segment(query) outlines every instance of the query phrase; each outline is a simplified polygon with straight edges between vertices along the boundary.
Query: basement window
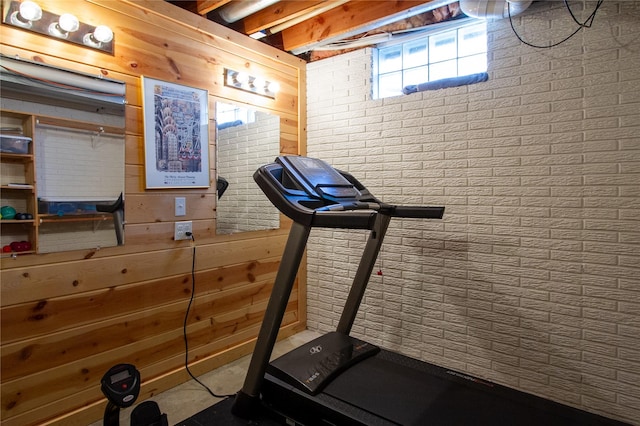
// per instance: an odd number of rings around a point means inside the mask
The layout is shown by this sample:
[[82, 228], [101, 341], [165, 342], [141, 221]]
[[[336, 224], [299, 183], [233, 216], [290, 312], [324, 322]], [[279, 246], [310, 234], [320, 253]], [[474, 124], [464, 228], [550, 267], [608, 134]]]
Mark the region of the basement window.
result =
[[470, 24], [467, 20], [455, 28], [429, 34], [401, 42], [379, 46], [374, 52], [373, 94], [376, 99], [396, 96], [421, 90], [428, 90], [486, 81], [487, 61], [487, 42], [486, 23], [475, 21]]

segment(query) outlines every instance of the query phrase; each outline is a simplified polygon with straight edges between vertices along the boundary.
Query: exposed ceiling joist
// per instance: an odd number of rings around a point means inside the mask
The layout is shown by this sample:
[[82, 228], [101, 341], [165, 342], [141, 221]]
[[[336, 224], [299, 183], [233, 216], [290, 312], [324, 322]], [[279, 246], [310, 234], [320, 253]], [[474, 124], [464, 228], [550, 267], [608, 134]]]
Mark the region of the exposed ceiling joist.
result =
[[210, 12], [223, 6], [232, 0], [197, 0], [196, 5], [197, 13], [203, 16]]
[[327, 42], [361, 33], [369, 28], [385, 25], [394, 21], [443, 6], [451, 2], [450, 0], [409, 0], [387, 1], [361, 1], [351, 1], [313, 18], [286, 29], [282, 33], [283, 50], [301, 53], [322, 42]]
[[291, 2], [280, 2], [270, 6], [244, 19], [244, 26], [243, 30], [245, 34], [252, 34], [256, 32], [268, 29], [304, 15], [310, 11], [329, 2], [326, 1], [301, 1]]
[[[376, 39], [365, 36], [382, 33], [389, 35], [400, 30], [423, 27], [435, 23], [457, 18], [461, 15], [460, 8], [456, 0], [165, 0], [171, 3], [246, 35], [263, 35], [261, 41], [284, 51], [304, 57], [308, 60], [314, 60], [319, 57], [315, 52], [318, 48], [324, 51], [320, 56], [324, 57], [354, 48], [367, 46], [366, 40], [374, 44]], [[350, 43], [355, 38], [363, 41], [360, 43]]]

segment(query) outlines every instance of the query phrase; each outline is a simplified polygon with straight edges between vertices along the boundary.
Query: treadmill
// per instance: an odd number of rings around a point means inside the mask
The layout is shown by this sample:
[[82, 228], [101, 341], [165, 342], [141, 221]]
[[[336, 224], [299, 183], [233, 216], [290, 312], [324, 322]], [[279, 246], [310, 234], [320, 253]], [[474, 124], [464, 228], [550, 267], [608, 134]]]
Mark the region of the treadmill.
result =
[[[427, 206], [398, 206], [381, 202], [350, 174], [337, 170], [322, 160], [303, 156], [279, 156], [273, 163], [260, 167], [254, 174], [254, 179], [273, 204], [293, 222], [243, 386], [233, 401], [232, 413], [239, 417], [250, 419], [263, 415], [265, 410], [286, 425], [407, 425], [546, 425], [620, 425], [624, 424], [462, 373], [423, 362], [386, 350], [349, 335], [391, 218], [442, 219], [445, 207]], [[369, 230], [369, 236], [336, 330], [321, 336], [269, 363], [270, 358], [310, 232], [313, 227], [358, 229]]]

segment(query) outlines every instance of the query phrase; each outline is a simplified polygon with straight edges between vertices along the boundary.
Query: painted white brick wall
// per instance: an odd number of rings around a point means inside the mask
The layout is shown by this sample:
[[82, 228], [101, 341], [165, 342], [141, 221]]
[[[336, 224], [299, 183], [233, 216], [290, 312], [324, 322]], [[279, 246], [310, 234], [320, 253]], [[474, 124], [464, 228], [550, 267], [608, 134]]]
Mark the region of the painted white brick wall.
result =
[[229, 184], [228, 188], [217, 204], [217, 233], [233, 233], [247, 231], [267, 229], [274, 229], [279, 227], [279, 213], [252, 179], [253, 173], [264, 163], [265, 159], [273, 159], [278, 155], [280, 143], [280, 117], [256, 111], [255, 122], [218, 130], [217, 146], [218, 152], [218, 175], [225, 178]]
[[[378, 197], [391, 203], [445, 205], [445, 217], [442, 221], [396, 220], [390, 228], [374, 274], [355, 323], [352, 334], [420, 359], [456, 369], [604, 415], [638, 424], [640, 417], [640, 65], [640, 1], [604, 2], [592, 26], [553, 50], [527, 47], [514, 36], [508, 20], [489, 22], [489, 82], [380, 100], [371, 100], [371, 50], [361, 50], [307, 65], [308, 153], [355, 175]], [[308, 328], [324, 332], [335, 329], [366, 238], [363, 231], [314, 229], [308, 247]], [[546, 44], [563, 38], [575, 28], [561, 2], [537, 2], [513, 23], [527, 41]], [[579, 16], [586, 18], [596, 4], [571, 2]]]

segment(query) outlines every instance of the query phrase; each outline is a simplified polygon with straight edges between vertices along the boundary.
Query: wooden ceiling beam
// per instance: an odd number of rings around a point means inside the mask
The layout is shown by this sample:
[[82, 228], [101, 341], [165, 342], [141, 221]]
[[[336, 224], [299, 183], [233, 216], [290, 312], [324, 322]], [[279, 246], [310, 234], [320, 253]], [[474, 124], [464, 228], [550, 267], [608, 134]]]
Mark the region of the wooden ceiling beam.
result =
[[296, 0], [294, 1], [280, 1], [243, 19], [244, 31], [245, 34], [250, 34], [270, 28], [292, 19], [296, 18], [306, 13], [319, 5], [327, 3], [327, 0], [312, 0], [310, 1]]
[[197, 0], [197, 13], [202, 16], [205, 15], [211, 11], [221, 7], [230, 2], [232, 0]]
[[443, 2], [436, 0], [403, 0], [387, 1], [365, 0], [353, 0], [313, 18], [286, 29], [282, 31], [283, 49], [288, 51], [312, 45], [321, 41], [353, 33], [359, 29], [374, 25], [378, 22], [385, 22], [397, 15], [397, 19], [402, 19], [413, 8], [417, 8], [430, 3], [441, 6]]

